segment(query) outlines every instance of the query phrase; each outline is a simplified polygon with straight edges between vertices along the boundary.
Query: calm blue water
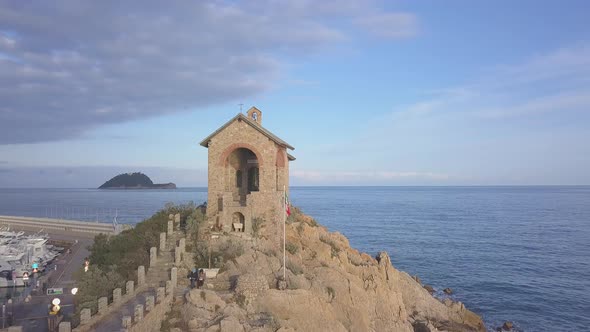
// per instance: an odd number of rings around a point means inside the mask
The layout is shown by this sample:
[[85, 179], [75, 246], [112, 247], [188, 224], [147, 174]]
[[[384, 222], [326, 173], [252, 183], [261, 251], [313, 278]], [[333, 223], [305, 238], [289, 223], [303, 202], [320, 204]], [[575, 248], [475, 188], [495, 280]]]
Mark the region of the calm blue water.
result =
[[[438, 288], [451, 287], [455, 292], [454, 298], [463, 302], [472, 310], [482, 315], [490, 330], [506, 320], [513, 320], [522, 331], [589, 331], [590, 324], [590, 187], [578, 187], [299, 187], [291, 188], [291, 201], [331, 230], [339, 231], [349, 238], [352, 246], [371, 254], [384, 250], [389, 252], [396, 268], [419, 275], [423, 282]], [[137, 222], [157, 211], [167, 202], [184, 203], [191, 201], [198, 203], [206, 200], [206, 187], [174, 190], [104, 191], [80, 189], [0, 189], [0, 214], [11, 215], [66, 217], [74, 219], [109, 221], [117, 210], [120, 222]]]

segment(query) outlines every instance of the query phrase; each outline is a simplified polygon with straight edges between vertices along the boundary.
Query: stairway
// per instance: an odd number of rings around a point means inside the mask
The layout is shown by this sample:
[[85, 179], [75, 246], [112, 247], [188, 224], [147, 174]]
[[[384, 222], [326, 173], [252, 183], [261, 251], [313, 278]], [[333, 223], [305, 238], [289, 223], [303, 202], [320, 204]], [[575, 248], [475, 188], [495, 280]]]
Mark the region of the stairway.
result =
[[[146, 289], [140, 293], [136, 294], [134, 298], [123, 304], [118, 311], [108, 315], [94, 326], [95, 331], [103, 332], [120, 331], [122, 328], [122, 320], [123, 316], [133, 316], [134, 308], [136, 304], [145, 303], [146, 296], [150, 295], [155, 296], [158, 287], [165, 287], [166, 280], [170, 280], [170, 271], [174, 264], [174, 250], [177, 245], [179, 239], [184, 238], [184, 232], [175, 230], [171, 236], [167, 238], [165, 250], [159, 252], [156, 260], [156, 264], [147, 268], [146, 279]], [[189, 284], [186, 276], [179, 272], [177, 276], [178, 284], [174, 288], [174, 297], [180, 296], [184, 295], [188, 288]]]

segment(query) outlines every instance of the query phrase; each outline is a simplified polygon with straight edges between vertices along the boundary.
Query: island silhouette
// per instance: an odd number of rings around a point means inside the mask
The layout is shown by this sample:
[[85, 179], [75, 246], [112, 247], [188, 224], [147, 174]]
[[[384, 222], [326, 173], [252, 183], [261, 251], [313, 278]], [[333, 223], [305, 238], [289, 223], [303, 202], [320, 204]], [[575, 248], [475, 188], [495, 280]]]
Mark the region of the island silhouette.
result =
[[136, 172], [132, 173], [126, 173], [120, 174], [112, 178], [101, 185], [98, 189], [176, 189], [176, 185], [173, 183], [158, 184], [154, 184], [152, 180], [146, 175], [140, 172]]

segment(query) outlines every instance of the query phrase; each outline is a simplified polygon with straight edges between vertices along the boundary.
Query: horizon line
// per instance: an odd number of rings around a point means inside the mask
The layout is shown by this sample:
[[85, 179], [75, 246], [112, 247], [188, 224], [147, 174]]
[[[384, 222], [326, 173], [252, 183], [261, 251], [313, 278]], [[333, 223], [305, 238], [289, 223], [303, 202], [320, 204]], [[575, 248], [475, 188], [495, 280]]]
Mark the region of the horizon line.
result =
[[[447, 184], [443, 185], [439, 184], [426, 185], [422, 184], [414, 185], [349, 185], [327, 184], [325, 185], [300, 185], [288, 186], [291, 188], [338, 187], [344, 188], [369, 187], [383, 188], [392, 187], [589, 187], [590, 184], [460, 184]], [[181, 187], [179, 186], [175, 189], [161, 189], [139, 188], [124, 188], [100, 189], [97, 187], [4, 187], [0, 186], [0, 189], [77, 189], [115, 191], [135, 190], [136, 191], [173, 191], [179, 189], [208, 188], [205, 186], [191, 186]]]

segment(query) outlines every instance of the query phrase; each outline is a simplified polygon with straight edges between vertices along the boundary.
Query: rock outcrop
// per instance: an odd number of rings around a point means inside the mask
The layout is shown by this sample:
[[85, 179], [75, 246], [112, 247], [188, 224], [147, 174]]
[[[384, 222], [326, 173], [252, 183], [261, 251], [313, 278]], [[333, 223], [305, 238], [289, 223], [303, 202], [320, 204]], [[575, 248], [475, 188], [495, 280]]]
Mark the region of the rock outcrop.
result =
[[331, 233], [319, 225], [310, 217], [300, 214], [287, 227], [287, 267], [286, 272], [287, 290], [278, 290], [277, 285], [283, 274], [280, 238], [272, 224], [261, 229], [258, 238], [251, 240], [241, 239], [245, 250], [242, 255], [225, 263], [217, 277], [215, 285], [230, 285], [224, 289], [208, 290], [193, 290], [188, 293], [181, 309], [182, 316], [190, 331], [406, 331], [486, 331], [481, 318], [469, 310], [461, 303], [446, 299], [444, 303], [431, 295], [419, 282], [419, 278], [411, 276], [394, 268], [387, 253], [383, 251], [373, 258], [350, 247], [347, 239], [339, 233]]

